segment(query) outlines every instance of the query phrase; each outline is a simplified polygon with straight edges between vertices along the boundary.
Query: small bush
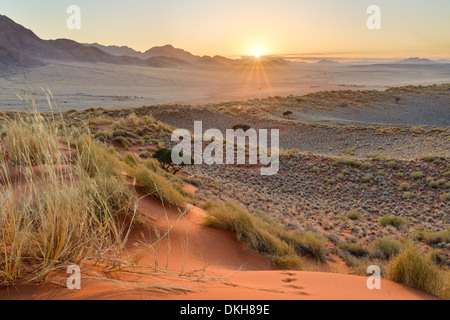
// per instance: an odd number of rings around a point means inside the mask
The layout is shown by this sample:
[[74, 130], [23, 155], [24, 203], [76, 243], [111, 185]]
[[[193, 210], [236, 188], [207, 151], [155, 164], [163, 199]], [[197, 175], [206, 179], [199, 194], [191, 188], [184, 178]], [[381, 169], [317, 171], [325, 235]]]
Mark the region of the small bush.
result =
[[321, 172], [321, 169], [319, 167], [315, 166], [314, 165], [311, 169], [312, 172], [317, 174]]
[[411, 179], [418, 180], [423, 178], [424, 176], [424, 174], [422, 172], [418, 171], [416, 172], [414, 172], [410, 174]]
[[442, 243], [450, 243], [450, 229], [440, 231], [436, 232], [420, 229], [419, 229], [415, 231], [414, 235], [415, 239], [419, 240], [420, 241], [425, 241], [427, 244], [432, 245], [436, 245]]
[[368, 255], [368, 251], [363, 245], [356, 243], [346, 244], [342, 243], [338, 245], [338, 248], [341, 250], [346, 251], [352, 255], [352, 256], [359, 257], [363, 257]]
[[390, 168], [399, 169], [403, 166], [401, 164], [395, 161], [389, 161], [388, 160], [387, 165]]
[[352, 210], [350, 211], [346, 214], [346, 217], [351, 220], [360, 220], [362, 217], [362, 213], [358, 210]]
[[371, 174], [366, 174], [362, 179], [363, 183], [372, 183], [374, 180], [374, 176]]
[[146, 151], [141, 152], [139, 153], [139, 157], [142, 159], [147, 159], [151, 158], [151, 156], [150, 152]]
[[116, 142], [120, 144], [125, 148], [129, 148], [131, 145], [131, 143], [127, 138], [120, 136], [118, 137], [117, 137], [111, 140], [112, 142]]
[[411, 190], [411, 186], [410, 184], [405, 182], [406, 183], [401, 183], [399, 187], [399, 190], [403, 191], [407, 191]]
[[395, 255], [397, 255], [400, 251], [402, 246], [401, 242], [395, 239], [383, 238], [377, 238], [372, 244], [373, 249], [375, 252], [375, 250], [382, 253], [384, 259], [388, 259]]
[[407, 199], [411, 199], [416, 197], [416, 194], [412, 192], [404, 192], [403, 195], [403, 197]]
[[360, 167], [363, 169], [371, 169], [373, 166], [373, 164], [369, 162], [364, 162], [360, 164]]
[[450, 201], [450, 193], [442, 193], [444, 194], [440, 195], [440, 200], [444, 202]]
[[288, 117], [289, 117], [294, 113], [291, 111], [287, 111], [283, 113], [283, 116]]
[[385, 215], [378, 220], [379, 223], [384, 226], [388, 226], [389, 225], [397, 228], [405, 224], [406, 224], [406, 222], [403, 218], [392, 215]]

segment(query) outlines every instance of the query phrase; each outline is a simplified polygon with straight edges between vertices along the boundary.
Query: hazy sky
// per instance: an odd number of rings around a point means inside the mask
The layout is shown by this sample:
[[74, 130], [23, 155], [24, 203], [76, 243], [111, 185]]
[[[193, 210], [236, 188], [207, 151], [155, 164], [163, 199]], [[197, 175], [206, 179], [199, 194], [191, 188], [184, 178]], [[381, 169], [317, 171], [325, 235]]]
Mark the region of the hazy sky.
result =
[[[433, 58], [450, 58], [450, 0], [240, 0], [90, 0], [49, 0], [45, 1], [27, 0], [0, 0], [0, 13], [31, 29], [39, 36], [45, 39], [68, 38], [81, 42], [98, 42], [104, 44], [126, 45], [144, 51], [155, 45], [171, 44], [199, 55], [246, 55], [258, 50], [265, 54], [316, 55], [389, 58], [417, 56]], [[365, 24], [369, 15], [365, 12], [370, 4], [381, 6], [382, 30], [369, 30]], [[69, 30], [66, 26], [67, 15], [66, 10], [69, 5], [78, 5], [81, 9], [81, 30]]]

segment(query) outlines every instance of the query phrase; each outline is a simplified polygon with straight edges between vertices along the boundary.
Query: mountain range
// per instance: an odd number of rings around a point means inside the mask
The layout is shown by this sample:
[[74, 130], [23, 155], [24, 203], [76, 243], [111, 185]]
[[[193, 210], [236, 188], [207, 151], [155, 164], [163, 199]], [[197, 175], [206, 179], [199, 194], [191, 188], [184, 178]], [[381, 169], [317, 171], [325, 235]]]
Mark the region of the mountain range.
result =
[[[106, 46], [97, 43], [91, 44], [83, 44], [68, 39], [44, 40], [37, 36], [34, 32], [15, 22], [6, 16], [0, 14], [0, 71], [5, 72], [13, 70], [43, 66], [54, 61], [66, 61], [92, 63], [100, 63], [145, 66], [159, 68], [170, 68], [190, 65], [213, 66], [220, 66], [236, 64], [246, 62], [246, 59], [234, 60], [219, 56], [197, 56], [182, 49], [175, 48], [171, 45], [154, 47], [144, 52], [140, 52], [128, 47]], [[280, 60], [271, 58], [264, 61], [266, 63], [281, 64]]]
[[[255, 58], [230, 59], [222, 56], [198, 56], [184, 50], [168, 45], [154, 47], [144, 52], [137, 51], [129, 47], [107, 46], [96, 43], [90, 44], [83, 44], [69, 39], [43, 40], [32, 31], [17, 23], [4, 15], [0, 15], [0, 72], [5, 73], [9, 71], [45, 66], [53, 61], [59, 61], [129, 65], [159, 68], [176, 68], [190, 65], [215, 67], [253, 63]], [[280, 57], [263, 57], [258, 60], [264, 66], [284, 66], [292, 63]], [[439, 63], [428, 59], [410, 58], [395, 63], [406, 64], [426, 64]], [[320, 64], [337, 63], [325, 59], [319, 62]]]

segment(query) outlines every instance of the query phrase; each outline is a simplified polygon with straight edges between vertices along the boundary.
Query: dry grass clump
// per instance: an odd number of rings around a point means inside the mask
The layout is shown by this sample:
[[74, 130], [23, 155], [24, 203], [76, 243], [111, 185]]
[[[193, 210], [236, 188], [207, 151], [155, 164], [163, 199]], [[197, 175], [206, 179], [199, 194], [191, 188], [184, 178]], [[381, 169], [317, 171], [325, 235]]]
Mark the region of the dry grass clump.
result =
[[35, 113], [27, 117], [18, 117], [14, 119], [9, 119], [4, 122], [4, 137], [3, 142], [8, 154], [8, 160], [16, 164], [29, 166], [47, 164], [54, 164], [62, 160], [62, 152], [58, 146], [57, 129], [52, 126], [39, 114]]
[[399, 253], [403, 245], [402, 244], [399, 240], [382, 237], [383, 238], [378, 238], [373, 241], [371, 245], [372, 253], [371, 251], [371, 256], [378, 258], [387, 259], [389, 259]]
[[412, 172], [410, 175], [411, 179], [418, 180], [423, 178], [424, 176], [423, 172], [418, 171], [416, 172]]
[[449, 271], [442, 271], [435, 263], [433, 257], [433, 253], [424, 254], [421, 248], [416, 245], [412, 242], [408, 242], [398, 255], [391, 260], [388, 267], [387, 275], [388, 279], [422, 290], [426, 292], [446, 299], [450, 298], [450, 282]]
[[364, 257], [369, 255], [369, 251], [366, 247], [359, 243], [341, 243], [338, 245], [338, 249], [349, 253], [353, 256], [358, 257]]
[[350, 211], [346, 214], [346, 217], [351, 220], [358, 220], [362, 219], [362, 213], [358, 210], [352, 210]]
[[422, 229], [419, 229], [414, 232], [414, 238], [420, 241], [423, 241], [430, 245], [436, 245], [442, 243], [450, 243], [450, 229], [438, 231], [436, 232], [431, 231]]
[[402, 191], [407, 191], [411, 190], [411, 185], [409, 183], [403, 182], [405, 183], [401, 183], [399, 186], [399, 190]]
[[[29, 115], [3, 121], [3, 138], [0, 144], [0, 222], [0, 285], [15, 285], [19, 279], [45, 281], [52, 271], [64, 264], [74, 264], [81, 265], [87, 259], [109, 258], [119, 257], [123, 248], [125, 231], [117, 216], [129, 216], [131, 221], [135, 217], [137, 199], [134, 190], [125, 182], [120, 174], [117, 156], [88, 137], [73, 137], [73, 144], [63, 143], [60, 139], [61, 132], [35, 111]], [[9, 172], [14, 167], [19, 174], [21, 183]]]
[[392, 215], [386, 215], [382, 217], [377, 221], [382, 225], [385, 226], [392, 226], [397, 228], [407, 223], [405, 219]]
[[[160, 200], [165, 205], [173, 206], [178, 208], [182, 208], [186, 206], [187, 200], [183, 194], [181, 188], [177, 188], [172, 181], [171, 181], [159, 170], [159, 164], [156, 170], [152, 170], [145, 166], [139, 166], [130, 170], [130, 174], [137, 182], [143, 186], [145, 192], [149, 195]], [[147, 162], [151, 167], [156, 164], [152, 162]]]
[[317, 235], [312, 233], [299, 234], [286, 231], [283, 227], [267, 217], [256, 217], [251, 215], [245, 210], [236, 204], [232, 203], [214, 202], [209, 202], [205, 204], [205, 209], [208, 214], [205, 220], [205, 225], [232, 231], [236, 234], [237, 239], [249, 247], [263, 254], [270, 260], [282, 268], [293, 269], [300, 269], [302, 265], [302, 260], [298, 254], [307, 254], [319, 258], [323, 258], [325, 254], [325, 245], [324, 240]]

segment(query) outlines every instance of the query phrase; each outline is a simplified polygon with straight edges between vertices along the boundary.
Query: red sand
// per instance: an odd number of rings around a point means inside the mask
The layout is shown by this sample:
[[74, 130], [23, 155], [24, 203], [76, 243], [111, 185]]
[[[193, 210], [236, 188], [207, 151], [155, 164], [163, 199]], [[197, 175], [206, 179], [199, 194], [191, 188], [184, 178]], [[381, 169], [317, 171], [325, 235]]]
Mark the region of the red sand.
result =
[[[415, 299], [437, 299], [432, 296], [411, 288], [386, 280], [382, 280], [382, 290], [369, 290], [366, 285], [367, 278], [343, 274], [310, 272], [301, 272], [277, 270], [269, 261], [259, 254], [242, 246], [231, 232], [202, 226], [201, 221], [204, 213], [201, 209], [194, 207], [181, 219], [177, 221], [179, 214], [176, 210], [165, 210], [158, 201], [146, 197], [140, 201], [143, 218], [162, 235], [167, 231], [168, 226], [172, 226], [169, 238], [161, 239], [159, 249], [155, 254], [147, 254], [140, 259], [139, 265], [154, 266], [157, 259], [160, 268], [165, 268], [166, 264], [171, 273], [195, 276], [190, 279], [186, 277], [140, 275], [136, 274], [115, 273], [111, 279], [119, 279], [146, 285], [156, 284], [187, 289], [169, 293], [154, 292], [132, 284], [85, 278], [92, 274], [83, 270], [82, 289], [73, 291], [64, 287], [50, 284], [42, 285], [20, 285], [15, 288], [0, 288], [0, 299], [149, 299], [174, 300], [178, 299], [199, 300], [298, 300], [321, 299], [333, 300], [362, 299], [378, 300]], [[127, 253], [131, 257], [145, 247], [145, 243], [154, 243], [157, 239], [154, 233], [144, 226], [133, 231], [130, 237]], [[145, 252], [152, 252], [147, 248]]]

